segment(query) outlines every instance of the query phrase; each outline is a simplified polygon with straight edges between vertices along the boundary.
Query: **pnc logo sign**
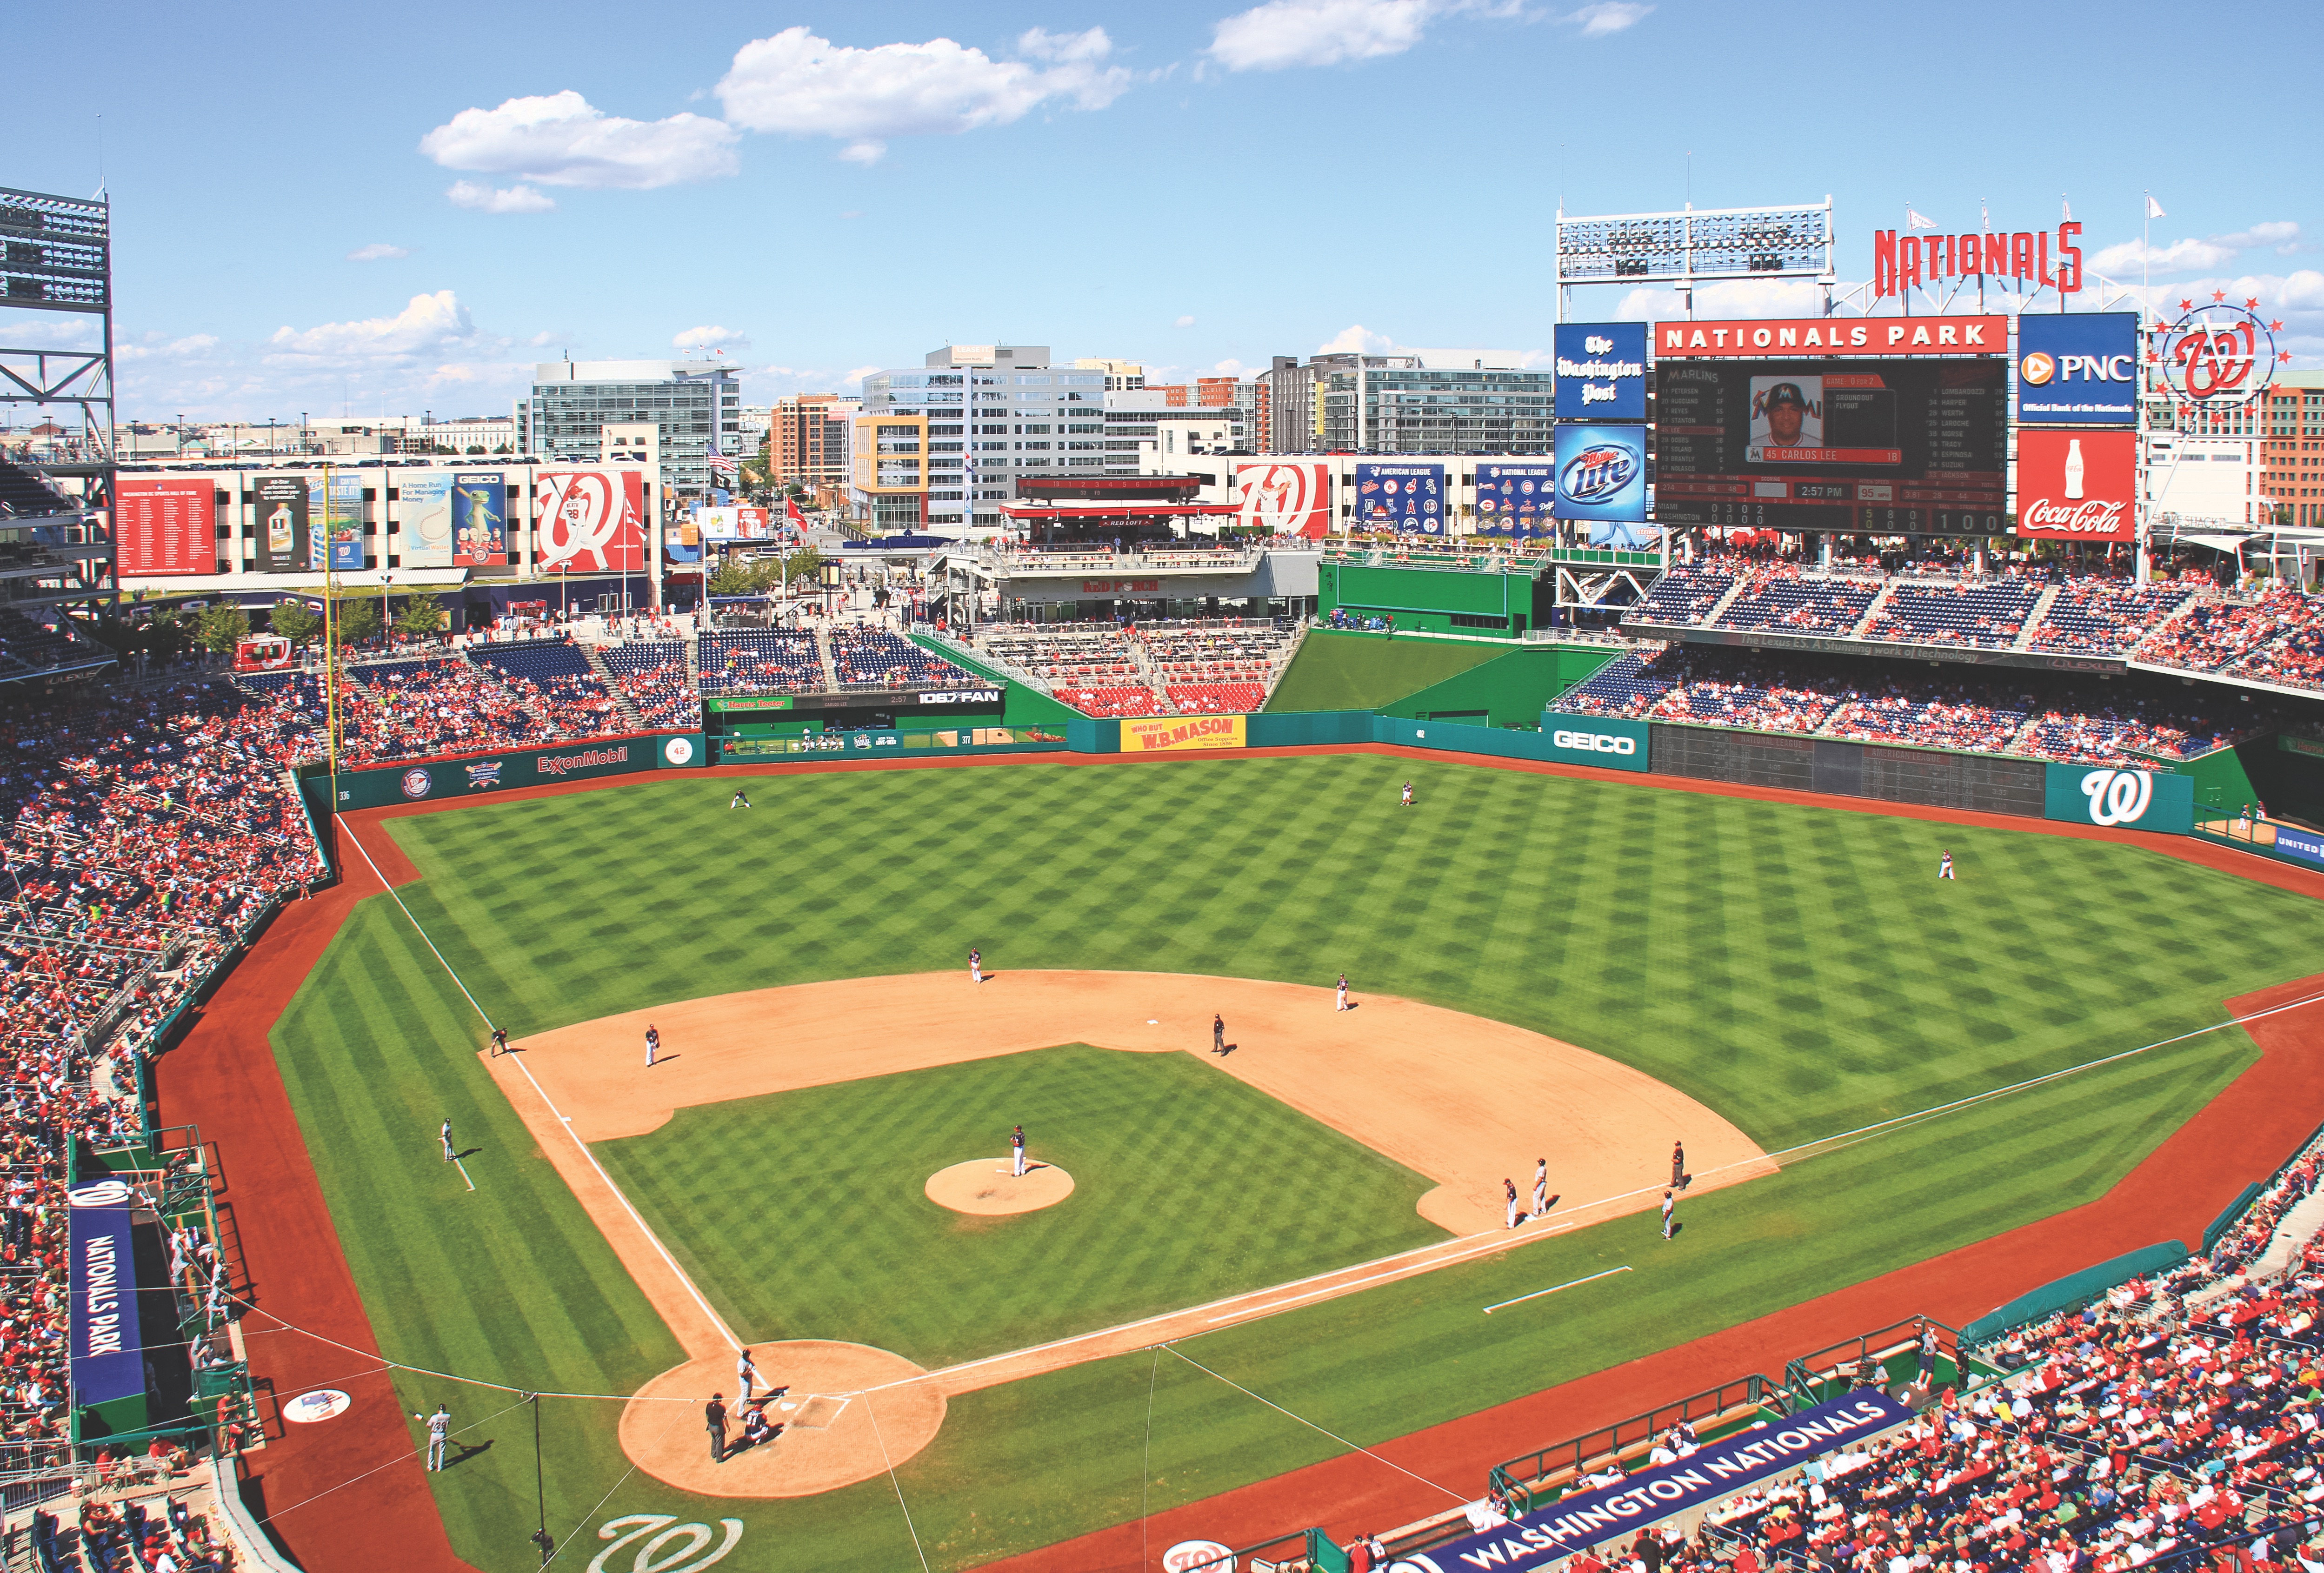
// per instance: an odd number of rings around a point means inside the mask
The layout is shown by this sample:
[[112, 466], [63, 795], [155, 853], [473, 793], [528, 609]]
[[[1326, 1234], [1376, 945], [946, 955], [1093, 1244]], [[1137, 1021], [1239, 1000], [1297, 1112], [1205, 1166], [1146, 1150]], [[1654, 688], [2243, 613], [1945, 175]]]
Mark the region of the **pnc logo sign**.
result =
[[1552, 733], [1553, 745], [1560, 749], [1604, 753], [1620, 756], [1634, 756], [1637, 752], [1637, 741], [1634, 738], [1563, 730], [1558, 730]]
[[2135, 380], [2135, 356], [2129, 354], [2052, 355], [2041, 350], [2022, 356], [2019, 370], [2022, 382], [2034, 387], [2047, 386], [2052, 382], [2098, 381], [2129, 383]]

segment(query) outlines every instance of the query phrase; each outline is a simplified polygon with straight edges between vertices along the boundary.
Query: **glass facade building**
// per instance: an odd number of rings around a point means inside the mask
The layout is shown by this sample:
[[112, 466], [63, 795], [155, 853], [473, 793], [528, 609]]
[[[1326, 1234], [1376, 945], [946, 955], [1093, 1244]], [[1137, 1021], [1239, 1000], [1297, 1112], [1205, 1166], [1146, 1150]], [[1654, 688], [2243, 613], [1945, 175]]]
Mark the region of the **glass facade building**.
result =
[[524, 414], [523, 452], [555, 459], [594, 464], [601, 455], [600, 428], [608, 424], [653, 423], [659, 433], [660, 496], [668, 498], [700, 497], [715, 483], [707, 455], [714, 450], [742, 458], [740, 366], [696, 362], [574, 362], [540, 363]]
[[[863, 381], [862, 414], [857, 418], [853, 492], [881, 528], [1000, 526], [1000, 504], [1015, 497], [1015, 479], [1023, 474], [1135, 474], [1135, 455], [1123, 455], [1118, 469], [1109, 469], [1105, 419], [1105, 372], [1051, 367], [1047, 346], [954, 345], [929, 354], [923, 367], [872, 373]], [[924, 451], [905, 454], [903, 432], [883, 436], [888, 428], [925, 427]]]
[[1323, 450], [1389, 454], [1549, 454], [1554, 450], [1554, 376], [1553, 370], [1476, 369], [1436, 370], [1401, 356], [1368, 356], [1361, 374], [1362, 432], [1358, 436], [1359, 373], [1352, 364], [1328, 370], [1317, 379]]

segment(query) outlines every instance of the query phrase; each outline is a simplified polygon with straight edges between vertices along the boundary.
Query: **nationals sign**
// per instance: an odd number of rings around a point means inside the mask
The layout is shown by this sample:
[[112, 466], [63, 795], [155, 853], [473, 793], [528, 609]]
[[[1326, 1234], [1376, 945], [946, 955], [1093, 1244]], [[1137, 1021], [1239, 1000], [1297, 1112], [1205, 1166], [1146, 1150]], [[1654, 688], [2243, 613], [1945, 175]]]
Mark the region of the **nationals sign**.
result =
[[1331, 488], [1328, 466], [1321, 462], [1238, 464], [1236, 473], [1239, 503], [1238, 525], [1286, 534], [1295, 534], [1320, 539], [1331, 531]]
[[2137, 433], [2131, 431], [2068, 431], [2020, 428], [2018, 434], [2017, 494], [2017, 534], [2024, 538], [2126, 542], [2134, 539]]
[[536, 492], [540, 559], [544, 566], [571, 570], [631, 573], [645, 570], [642, 474], [635, 470], [601, 470], [541, 473], [538, 478]]
[[1944, 316], [1941, 317], [1662, 322], [1655, 325], [1653, 345], [1657, 358], [1748, 358], [1772, 355], [1918, 355], [2006, 354], [2008, 350], [2007, 317], [2000, 316]]

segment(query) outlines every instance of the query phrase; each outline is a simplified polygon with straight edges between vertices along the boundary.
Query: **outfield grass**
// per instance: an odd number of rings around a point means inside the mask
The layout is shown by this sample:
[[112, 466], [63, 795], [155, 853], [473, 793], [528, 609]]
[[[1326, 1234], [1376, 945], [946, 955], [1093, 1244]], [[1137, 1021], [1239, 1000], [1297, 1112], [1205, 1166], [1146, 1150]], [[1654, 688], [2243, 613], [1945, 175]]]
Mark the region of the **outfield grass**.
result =
[[[1357, 985], [1493, 1016], [1615, 1055], [1684, 1087], [1772, 1149], [2209, 1024], [2224, 998], [2313, 970], [2324, 915], [2313, 903], [2133, 848], [1427, 762], [1347, 756], [1070, 768], [1047, 765], [768, 778], [752, 815], [728, 814], [717, 782], [662, 783], [393, 822], [426, 879], [405, 897], [477, 996], [517, 1035], [664, 1000], [824, 978], [946, 968], [973, 943], [998, 967], [1157, 968], [1324, 983], [1343, 966]], [[2249, 1061], [2249, 1040], [2234, 1030], [1905, 1131], [1688, 1204], [1675, 1246], [1637, 1219], [1194, 1340], [1189, 1354], [1360, 1443], [1379, 1440], [1666, 1347], [2092, 1199]], [[481, 1029], [390, 904], [364, 906], [277, 1029], [276, 1050], [382, 1345], [395, 1358], [556, 1391], [624, 1393], [681, 1357], [472, 1055]], [[1136, 1515], [1152, 1384], [1152, 1506], [1169, 1506], [1330, 1455], [1335, 1445], [1165, 1355], [1107, 1361], [959, 1399], [940, 1438], [898, 1475], [934, 1564], [953, 1568]], [[750, 1526], [728, 1568], [916, 1566], [890, 1483], [735, 1512], [629, 1475], [613, 1437], [614, 1404], [553, 1407], [548, 1457], [551, 1525], [647, 1511]], [[530, 1482], [512, 1446], [432, 1478], [457, 1550], [493, 1573], [523, 1568]], [[1070, 1261], [1052, 1279], [1056, 1313], [1100, 1326], [1121, 1281]], [[451, 1195], [430, 1142], [444, 1114], [478, 1143], [476, 1199]], [[1477, 1306], [1623, 1261], [1637, 1271], [1487, 1322]], [[432, 1406], [439, 1386], [406, 1380], [407, 1411]], [[1933, 881], [1937, 846], [1954, 850], [1961, 880]], [[1394, 783], [1411, 775], [1424, 808], [1397, 812]], [[715, 1277], [707, 1240], [672, 1239]]]
[[[597, 1156], [744, 1342], [814, 1337], [872, 1343], [933, 1368], [1200, 1302], [1451, 1237], [1414, 1211], [1434, 1182], [1188, 1056], [1111, 1051], [1077, 1044], [681, 1110], [651, 1134], [596, 1145]], [[1060, 1205], [1013, 1218], [966, 1217], [930, 1202], [921, 1187], [927, 1174], [976, 1155], [1004, 1164], [999, 1134], [1021, 1121], [1034, 1133], [1034, 1154], [1074, 1176], [1075, 1191]], [[1059, 1263], [1073, 1263], [1071, 1292], [1058, 1292]]]
[[1382, 708], [1393, 702], [1512, 651], [1513, 644], [1412, 639], [1342, 633], [1312, 630], [1264, 708], [1270, 713]]

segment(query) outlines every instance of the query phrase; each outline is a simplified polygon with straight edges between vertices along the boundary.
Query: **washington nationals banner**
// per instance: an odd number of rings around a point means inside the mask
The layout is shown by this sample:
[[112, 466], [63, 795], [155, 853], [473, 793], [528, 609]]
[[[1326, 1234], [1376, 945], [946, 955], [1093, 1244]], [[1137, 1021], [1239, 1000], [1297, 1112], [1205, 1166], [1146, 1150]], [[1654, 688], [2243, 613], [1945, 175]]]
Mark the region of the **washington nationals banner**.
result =
[[2044, 818], [2103, 826], [2122, 826], [2167, 833], [2188, 834], [2193, 827], [2193, 777], [2177, 773], [2075, 766], [2052, 762], [2046, 766]]
[[1569, 1495], [1502, 1526], [1423, 1553], [1405, 1553], [1405, 1560], [1422, 1573], [1462, 1573], [1467, 1569], [1495, 1569], [1497, 1573], [1533, 1573], [1593, 1545], [1602, 1544], [1672, 1515], [1711, 1504], [1850, 1440], [1873, 1435], [1913, 1420], [1914, 1410], [1877, 1390], [1866, 1390], [1743, 1431], [1676, 1462], [1633, 1474], [1615, 1485]]
[[536, 526], [540, 561], [544, 568], [628, 573], [645, 570], [646, 545], [642, 475], [637, 469], [542, 472], [536, 482]]
[[1360, 463], [1355, 467], [1356, 497], [1354, 521], [1360, 528], [1394, 530], [1398, 533], [1443, 536], [1446, 531], [1443, 465], [1398, 465]]
[[327, 493], [324, 475], [315, 474], [308, 482], [310, 537], [314, 556], [309, 566], [317, 572], [325, 569], [323, 556], [327, 542], [328, 569], [333, 572], [355, 572], [364, 568], [364, 476], [356, 474], [328, 475]]
[[1330, 532], [1332, 501], [1329, 466], [1323, 463], [1303, 461], [1240, 464], [1235, 467], [1239, 503], [1239, 526], [1320, 539]]
[[106, 1179], [78, 1186], [68, 1192], [71, 1347], [70, 1360], [74, 1403], [89, 1407], [144, 1394], [143, 1362], [134, 1265], [131, 1189], [120, 1181]]

